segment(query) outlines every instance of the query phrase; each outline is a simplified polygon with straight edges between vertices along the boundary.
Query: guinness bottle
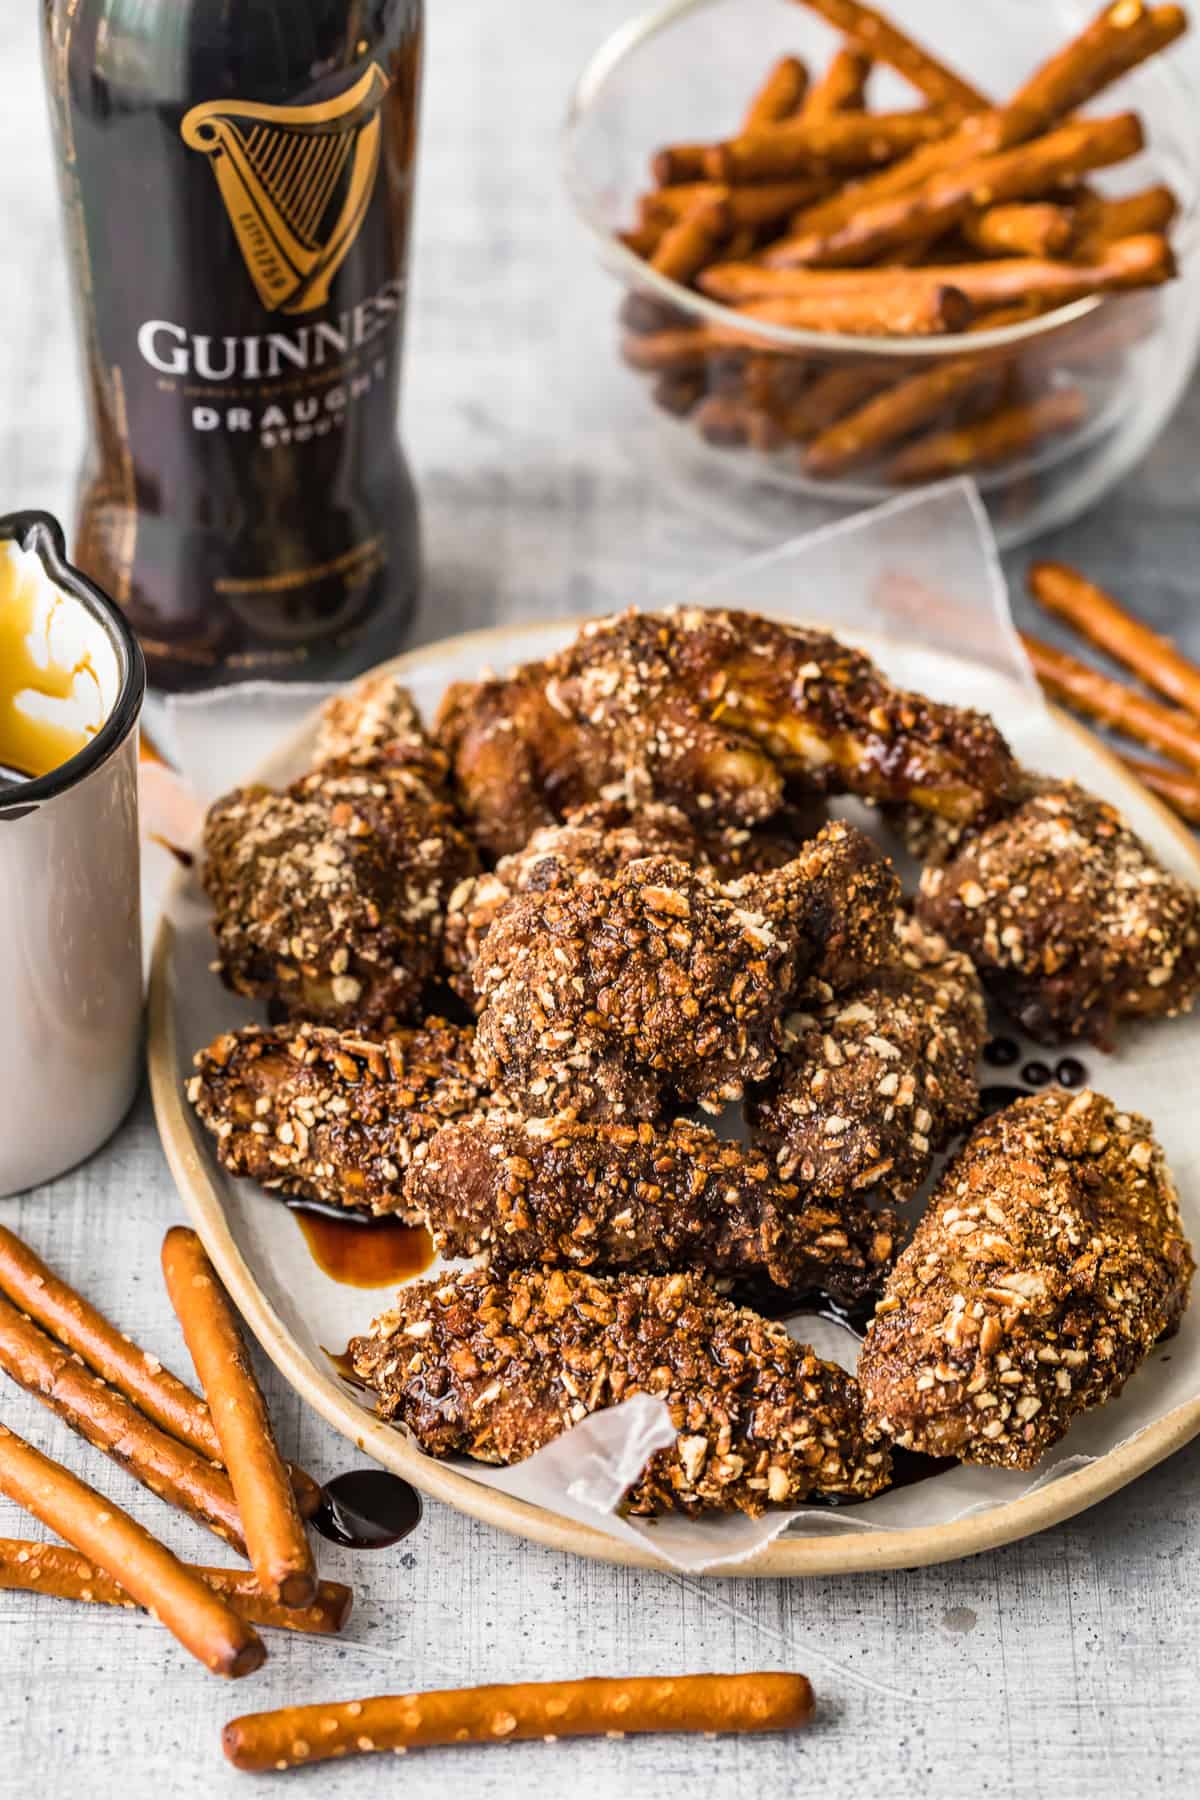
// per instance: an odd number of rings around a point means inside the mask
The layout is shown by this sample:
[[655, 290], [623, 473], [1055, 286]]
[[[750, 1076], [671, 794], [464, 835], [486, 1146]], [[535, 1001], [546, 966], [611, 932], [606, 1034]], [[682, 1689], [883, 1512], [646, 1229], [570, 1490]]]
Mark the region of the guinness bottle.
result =
[[259, 675], [279, 678], [348, 676], [397, 647], [415, 600], [419, 562], [417, 506], [396, 426], [422, 35], [422, 0], [43, 0], [45, 52], [90, 394], [91, 445], [82, 480], [75, 561], [128, 610], [158, 685], [176, 689]]

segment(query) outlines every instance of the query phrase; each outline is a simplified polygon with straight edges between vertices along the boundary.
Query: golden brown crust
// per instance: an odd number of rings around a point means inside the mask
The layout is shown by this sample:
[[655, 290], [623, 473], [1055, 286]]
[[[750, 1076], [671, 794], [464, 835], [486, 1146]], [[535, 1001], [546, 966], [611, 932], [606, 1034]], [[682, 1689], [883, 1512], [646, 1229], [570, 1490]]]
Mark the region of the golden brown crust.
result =
[[977, 714], [932, 702], [892, 688], [866, 657], [823, 633], [746, 614], [692, 609], [657, 614], [628, 613], [587, 626], [572, 646], [543, 662], [526, 665], [509, 677], [451, 688], [439, 713], [439, 738], [451, 756], [460, 799], [482, 842], [498, 855], [522, 847], [534, 830], [608, 790], [656, 797], [711, 825], [750, 826], [768, 819], [781, 805], [785, 779], [808, 791], [856, 793], [873, 801], [901, 801], [955, 818], [972, 818], [1012, 788], [1016, 766], [994, 723]]
[[791, 1338], [784, 1327], [720, 1299], [709, 1285], [694, 1275], [594, 1277], [578, 1271], [475, 1271], [403, 1288], [394, 1307], [349, 1347], [356, 1372], [378, 1393], [380, 1414], [408, 1425], [424, 1452], [438, 1457], [461, 1453], [489, 1463], [519, 1462], [595, 1411], [643, 1391], [663, 1398], [679, 1433], [674, 1446], [653, 1456], [625, 1498], [633, 1513], [739, 1511], [754, 1515], [824, 1494], [865, 1499], [886, 1486], [890, 1464], [883, 1446], [868, 1450], [861, 1437], [857, 1383]]
[[987, 1020], [981, 987], [969, 958], [904, 915], [898, 922], [896, 961], [838, 995], [823, 984], [812, 984], [799, 1012], [785, 1019], [785, 1050], [769, 1089], [747, 1108], [758, 1139], [773, 1155], [781, 1176], [825, 1197], [877, 1192], [899, 1202], [911, 1197], [930, 1173], [934, 1156], [978, 1116], [977, 1060], [986, 1038]]
[[971, 956], [989, 992], [1034, 1037], [1045, 1042], [1081, 1036], [1108, 1043], [1121, 1018], [1178, 1013], [1191, 1007], [1197, 983], [1199, 941], [1196, 891], [1162, 866], [1114, 808], [1071, 782], [1029, 776], [1024, 803], [977, 833], [968, 833], [942, 864], [925, 868], [917, 904], [920, 920]]
[[214, 1138], [217, 1158], [231, 1174], [260, 1182], [265, 1188], [334, 1205], [413, 1217], [404, 1199], [404, 1177], [442, 1125], [476, 1109], [489, 1097], [474, 1068], [474, 1030], [432, 1016], [421, 1027], [399, 1030], [377, 1040], [306, 1023], [280, 1027], [248, 1027], [224, 1034], [194, 1057], [197, 1072], [187, 1083], [188, 1098]]
[[980, 1126], [944, 1176], [924, 1218], [890, 1278], [861, 1352], [859, 1371], [870, 1435], [927, 1453], [1028, 1470], [1062, 1437], [1074, 1416], [1115, 1396], [1161, 1336], [1175, 1328], [1187, 1302], [1194, 1259], [1182, 1229], [1174, 1184], [1148, 1121], [1094, 1093], [1053, 1091], [1021, 1101]]
[[406, 1185], [409, 1203], [424, 1214], [441, 1255], [460, 1258], [486, 1252], [497, 1267], [538, 1265], [652, 1271], [692, 1268], [743, 1280], [765, 1279], [794, 1295], [820, 1292], [853, 1307], [879, 1292], [903, 1235], [897, 1215], [803, 1191], [777, 1177], [765, 1153], [722, 1140], [705, 1128], [678, 1120], [663, 1132], [646, 1125], [590, 1125], [567, 1119], [525, 1121], [476, 1118], [441, 1130]]

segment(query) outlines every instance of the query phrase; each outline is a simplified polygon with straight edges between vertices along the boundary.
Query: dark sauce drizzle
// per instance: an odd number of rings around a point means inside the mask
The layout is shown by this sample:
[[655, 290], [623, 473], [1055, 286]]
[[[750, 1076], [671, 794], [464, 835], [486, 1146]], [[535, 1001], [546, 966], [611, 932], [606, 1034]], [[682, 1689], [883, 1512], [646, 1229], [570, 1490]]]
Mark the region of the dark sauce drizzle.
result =
[[376, 1216], [357, 1210], [302, 1200], [287, 1202], [302, 1230], [311, 1255], [322, 1272], [341, 1284], [367, 1289], [392, 1286], [427, 1269], [434, 1258], [432, 1240], [424, 1227], [408, 1225], [392, 1216]]
[[311, 1523], [325, 1539], [349, 1548], [368, 1550], [387, 1548], [408, 1536], [422, 1520], [422, 1503], [418, 1493], [408, 1482], [381, 1468], [364, 1468], [346, 1472], [331, 1479], [323, 1488], [320, 1506]]

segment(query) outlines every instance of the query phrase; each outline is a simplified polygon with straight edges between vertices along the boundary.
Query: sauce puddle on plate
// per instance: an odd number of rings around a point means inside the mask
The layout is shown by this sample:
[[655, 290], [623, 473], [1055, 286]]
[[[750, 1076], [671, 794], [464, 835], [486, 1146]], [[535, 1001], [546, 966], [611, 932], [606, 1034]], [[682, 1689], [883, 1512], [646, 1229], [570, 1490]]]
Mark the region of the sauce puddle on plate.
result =
[[329, 1278], [344, 1285], [367, 1289], [391, 1286], [423, 1272], [434, 1261], [431, 1235], [421, 1226], [411, 1226], [389, 1216], [376, 1218], [345, 1213], [308, 1202], [288, 1203], [317, 1265]]

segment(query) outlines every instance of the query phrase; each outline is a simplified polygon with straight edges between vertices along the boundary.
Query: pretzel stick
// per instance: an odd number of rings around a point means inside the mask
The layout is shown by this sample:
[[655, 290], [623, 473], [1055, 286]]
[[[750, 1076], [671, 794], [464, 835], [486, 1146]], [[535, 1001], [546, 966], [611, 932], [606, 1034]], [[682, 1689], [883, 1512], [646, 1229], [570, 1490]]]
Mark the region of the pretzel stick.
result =
[[1200, 722], [1200, 668], [1189, 660], [1168, 640], [1125, 610], [1113, 597], [1067, 565], [1044, 561], [1031, 564], [1027, 577], [1030, 590], [1043, 609], [1069, 624], [1086, 640], [1136, 674], [1150, 686], [1187, 710]]
[[1074, 428], [1086, 415], [1086, 402], [1078, 389], [1056, 389], [1032, 401], [1007, 404], [970, 425], [931, 434], [907, 447], [894, 458], [888, 470], [889, 479], [897, 482], [924, 481], [976, 467], [985, 467], [1012, 458], [1044, 438]]
[[903, 247], [922, 235], [940, 234], [961, 222], [973, 209], [1043, 194], [1056, 183], [1128, 158], [1143, 148], [1143, 132], [1138, 116], [1128, 112], [1110, 119], [1082, 121], [1064, 126], [1046, 136], [1007, 151], [971, 159], [934, 176], [920, 186], [859, 209], [844, 224], [834, 229], [800, 232], [778, 242], [764, 253], [764, 262], [772, 268], [858, 265]]
[[[57, 1276], [15, 1233], [0, 1225], [0, 1288], [19, 1308], [86, 1363], [103, 1380], [120, 1391], [149, 1419], [172, 1437], [214, 1462], [222, 1460], [219, 1443], [205, 1402], [168, 1369], [122, 1334], [101, 1312]], [[302, 1514], [310, 1518], [320, 1505], [320, 1488], [306, 1472], [289, 1463], [289, 1472]]]
[[1161, 765], [1138, 758], [1122, 755], [1119, 760], [1145, 786], [1163, 800], [1182, 818], [1193, 825], [1200, 825], [1200, 780], [1183, 772], [1165, 768]]
[[259, 1636], [228, 1604], [123, 1510], [6, 1428], [0, 1425], [0, 1491], [19, 1504], [117, 1582], [128, 1595], [148, 1610], [212, 1672], [233, 1678], [247, 1675], [262, 1665], [266, 1652]]
[[623, 359], [630, 367], [642, 372], [658, 373], [702, 370], [717, 344], [708, 327], [684, 327], [645, 333], [628, 333], [622, 338], [621, 351]]
[[[119, 1583], [72, 1549], [57, 1544], [0, 1537], [0, 1589], [25, 1591], [71, 1600], [132, 1608], [137, 1604]], [[349, 1618], [353, 1601], [352, 1589], [338, 1582], [321, 1581], [314, 1604], [304, 1609], [286, 1609], [264, 1596], [251, 1571], [190, 1564], [183, 1565], [215, 1592], [228, 1600], [240, 1618], [251, 1624], [298, 1631], [313, 1635], [332, 1635], [341, 1631]]]
[[[941, 279], [939, 270], [928, 270], [928, 278], [916, 283], [889, 270], [863, 271], [861, 283], [852, 286], [841, 281], [822, 287], [819, 273], [814, 274], [807, 285], [788, 294], [751, 302], [739, 308], [742, 317], [799, 330], [865, 335], [920, 336], [962, 330], [970, 316], [970, 305], [963, 292]], [[716, 341], [762, 347], [735, 326], [711, 326], [710, 335]]]
[[266, 1595], [286, 1606], [308, 1606], [317, 1591], [312, 1553], [272, 1431], [265, 1403], [252, 1369], [236, 1316], [195, 1232], [176, 1226], [164, 1238], [162, 1263], [168, 1291], [209, 1406], [239, 1510], [250, 1561]]
[[982, 385], [993, 374], [996, 365], [983, 358], [962, 358], [923, 371], [867, 400], [864, 405], [829, 427], [809, 445], [804, 458], [805, 471], [821, 478], [830, 477], [862, 464], [940, 413], [955, 401]]
[[845, 44], [837, 50], [823, 74], [810, 88], [801, 110], [801, 116], [808, 119], [821, 119], [837, 113], [860, 111], [864, 109], [867, 84], [873, 64], [870, 54], [856, 44]]
[[744, 113], [741, 129], [743, 133], [751, 133], [795, 114], [802, 105], [808, 86], [808, 71], [805, 64], [796, 56], [783, 56], [775, 63]]
[[810, 175], [792, 180], [731, 187], [718, 182], [687, 182], [663, 188], [643, 199], [643, 212], [659, 223], [659, 229], [684, 216], [698, 202], [706, 199], [725, 204], [734, 227], [759, 227], [777, 222], [814, 197], [828, 191], [828, 180]]
[[[794, 234], [832, 234], [874, 203], [913, 189], [942, 172], [960, 167], [967, 160], [1009, 149], [1033, 137], [1097, 95], [1113, 81], [1168, 45], [1186, 27], [1186, 18], [1177, 6], [1145, 8], [1139, 0], [1121, 0], [1103, 10], [1103, 54], [1097, 54], [1096, 22], [1029, 77], [1005, 106], [966, 118], [955, 132], [812, 208], [793, 222]], [[1123, 25], [1116, 21], [1117, 13], [1127, 22]]]
[[728, 206], [721, 200], [705, 200], [698, 203], [664, 234], [650, 261], [651, 268], [670, 279], [685, 285], [712, 259], [718, 243], [728, 232], [730, 223]]
[[988, 106], [988, 100], [980, 91], [918, 44], [882, 14], [854, 0], [802, 0], [809, 7], [846, 36], [857, 41], [875, 58], [896, 70], [933, 104], [953, 106], [971, 112]]
[[858, 361], [821, 370], [780, 419], [781, 428], [787, 438], [803, 442], [815, 437], [840, 418], [891, 382], [894, 371], [890, 365]]
[[651, 175], [657, 187], [664, 187], [674, 184], [703, 181], [705, 177], [705, 161], [710, 144], [706, 142], [671, 144], [655, 152], [651, 159]]
[[946, 135], [948, 127], [946, 115], [931, 109], [885, 114], [851, 113], [833, 114], [824, 118], [791, 120], [711, 146], [705, 156], [705, 171], [715, 181], [742, 182], [785, 179], [816, 172], [859, 170], [890, 161], [915, 146]]
[[196, 1451], [160, 1431], [123, 1397], [81, 1366], [79, 1362], [4, 1301], [0, 1299], [0, 1366], [10, 1377], [157, 1496], [191, 1516], [244, 1554], [245, 1548], [237, 1504], [229, 1480]]
[[658, 377], [651, 390], [653, 401], [660, 409], [677, 417], [688, 416], [707, 391], [704, 375], [700, 371], [684, 370], [672, 371], [668, 370]]
[[1021, 633], [1022, 641], [1039, 681], [1048, 695], [1090, 718], [1108, 726], [1130, 740], [1157, 751], [1187, 769], [1200, 773], [1200, 724], [1186, 712], [1151, 699], [1105, 675], [1063, 651], [1050, 646], [1028, 634]]
[[409, 1748], [462, 1742], [499, 1743], [530, 1739], [665, 1732], [741, 1733], [791, 1730], [810, 1722], [813, 1710], [812, 1688], [804, 1676], [779, 1672], [738, 1675], [704, 1675], [505, 1684], [285, 1708], [243, 1716], [228, 1722], [221, 1737], [225, 1754], [237, 1768], [252, 1771], [283, 1770], [361, 1751], [403, 1751]]
[[1133, 194], [1113, 198], [1090, 194], [1083, 197], [1078, 208], [1078, 239], [1074, 254], [1081, 260], [1091, 260], [1102, 254], [1102, 246], [1113, 240], [1140, 234], [1165, 232], [1178, 212], [1178, 201], [1172, 190], [1165, 185], [1156, 185]]
[[1016, 203], [989, 206], [966, 215], [962, 222], [963, 233], [969, 243], [989, 254], [1007, 256], [1013, 255], [1045, 258], [1059, 255], [1067, 250], [1076, 234], [1076, 219], [1069, 208], [1049, 202], [1037, 203]]

